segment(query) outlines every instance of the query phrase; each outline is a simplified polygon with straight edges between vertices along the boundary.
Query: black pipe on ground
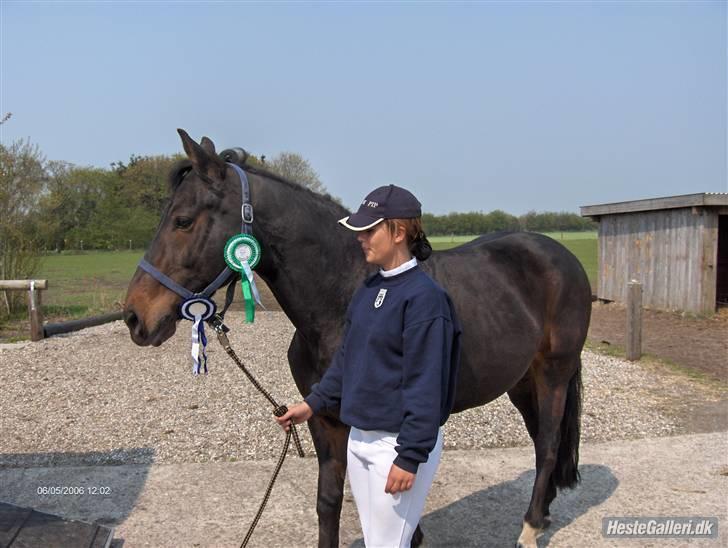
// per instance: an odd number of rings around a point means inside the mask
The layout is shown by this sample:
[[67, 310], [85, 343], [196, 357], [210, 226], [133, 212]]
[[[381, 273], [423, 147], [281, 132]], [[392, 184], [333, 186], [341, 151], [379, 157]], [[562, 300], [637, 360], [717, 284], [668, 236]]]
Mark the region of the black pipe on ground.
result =
[[44, 336], [45, 338], [61, 334], [72, 332], [122, 319], [122, 312], [118, 311], [112, 313], [59, 323], [50, 323], [43, 326]]

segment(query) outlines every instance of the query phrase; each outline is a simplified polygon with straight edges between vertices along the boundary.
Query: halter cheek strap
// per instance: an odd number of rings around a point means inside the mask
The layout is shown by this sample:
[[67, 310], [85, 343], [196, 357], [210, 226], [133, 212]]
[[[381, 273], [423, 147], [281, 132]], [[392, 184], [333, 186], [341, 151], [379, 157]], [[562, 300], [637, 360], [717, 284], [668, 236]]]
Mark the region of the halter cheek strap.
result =
[[231, 163], [227, 164], [236, 171], [240, 179], [242, 188], [242, 204], [241, 208], [242, 228], [242, 232], [246, 234], [252, 234], [252, 223], [254, 219], [254, 212], [252, 204], [250, 200], [250, 188], [246, 173], [238, 165]]

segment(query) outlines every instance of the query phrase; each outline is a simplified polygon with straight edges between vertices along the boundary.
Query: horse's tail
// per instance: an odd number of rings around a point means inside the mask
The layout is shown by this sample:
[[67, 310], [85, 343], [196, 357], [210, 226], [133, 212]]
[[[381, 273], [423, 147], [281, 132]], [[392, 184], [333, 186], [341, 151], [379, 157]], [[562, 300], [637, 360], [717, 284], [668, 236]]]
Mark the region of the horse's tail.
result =
[[570, 380], [560, 430], [561, 436], [556, 465], [551, 476], [557, 488], [573, 488], [580, 480], [580, 475], [578, 469], [580, 434], [580, 423], [582, 403], [582, 396], [581, 357], [578, 356], [578, 368]]

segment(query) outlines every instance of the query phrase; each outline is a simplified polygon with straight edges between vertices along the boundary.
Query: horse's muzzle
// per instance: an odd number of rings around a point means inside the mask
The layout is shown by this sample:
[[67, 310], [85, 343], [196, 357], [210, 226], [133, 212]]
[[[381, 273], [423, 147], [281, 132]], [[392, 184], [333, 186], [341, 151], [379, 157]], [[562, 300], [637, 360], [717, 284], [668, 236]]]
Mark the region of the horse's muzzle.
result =
[[163, 316], [158, 322], [154, 330], [150, 332], [147, 328], [144, 322], [137, 314], [131, 306], [124, 309], [123, 318], [130, 332], [131, 337], [134, 343], [140, 346], [159, 346], [173, 335], [176, 329], [176, 319], [169, 315]]

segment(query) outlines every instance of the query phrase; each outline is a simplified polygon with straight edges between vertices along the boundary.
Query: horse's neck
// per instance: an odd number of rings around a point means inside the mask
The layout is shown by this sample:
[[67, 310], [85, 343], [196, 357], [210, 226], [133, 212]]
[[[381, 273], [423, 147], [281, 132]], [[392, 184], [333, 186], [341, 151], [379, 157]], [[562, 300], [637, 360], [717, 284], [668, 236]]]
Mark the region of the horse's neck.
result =
[[269, 287], [283, 310], [294, 325], [306, 338], [318, 339], [322, 330], [336, 328], [342, 321], [346, 308], [353, 293], [367, 273], [367, 267], [358, 244], [352, 234], [339, 228], [335, 221], [346, 213], [324, 198], [290, 188], [281, 187], [281, 183], [269, 182], [277, 192], [263, 201], [263, 207], [257, 206], [253, 232], [259, 233], [265, 259], [256, 270]]

